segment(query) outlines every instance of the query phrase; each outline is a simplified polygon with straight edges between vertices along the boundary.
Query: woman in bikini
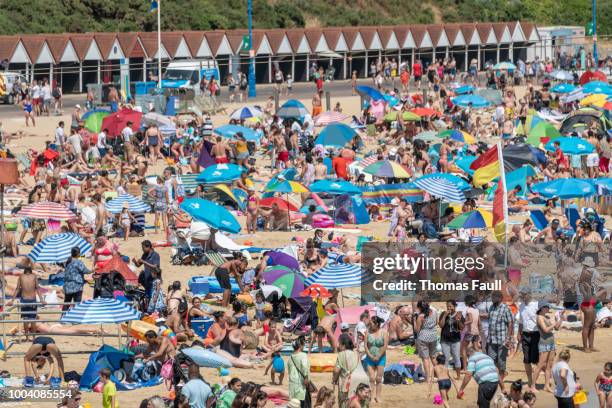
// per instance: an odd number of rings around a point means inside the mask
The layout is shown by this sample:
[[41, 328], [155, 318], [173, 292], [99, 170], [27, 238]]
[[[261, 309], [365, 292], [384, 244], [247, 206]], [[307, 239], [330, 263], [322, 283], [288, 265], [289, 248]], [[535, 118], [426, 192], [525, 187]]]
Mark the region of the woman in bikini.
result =
[[257, 218], [259, 211], [259, 199], [255, 190], [250, 186], [247, 191], [248, 192], [246, 221], [247, 227], [247, 233], [251, 234], [255, 234], [257, 230]]
[[208, 331], [205, 339], [204, 340], [204, 344], [209, 347], [212, 346], [218, 346], [225, 337], [227, 329], [226, 328], [226, 319], [224, 311], [216, 311], [212, 314], [214, 321]]

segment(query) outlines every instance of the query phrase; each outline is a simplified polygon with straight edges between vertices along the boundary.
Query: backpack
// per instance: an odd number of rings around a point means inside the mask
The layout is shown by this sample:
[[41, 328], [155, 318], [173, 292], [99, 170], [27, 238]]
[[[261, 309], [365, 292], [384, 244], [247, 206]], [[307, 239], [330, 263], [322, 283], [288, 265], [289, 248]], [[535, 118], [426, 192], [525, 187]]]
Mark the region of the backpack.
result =
[[396, 370], [392, 370], [385, 372], [383, 378], [383, 384], [398, 385], [405, 384], [404, 376], [401, 374]]

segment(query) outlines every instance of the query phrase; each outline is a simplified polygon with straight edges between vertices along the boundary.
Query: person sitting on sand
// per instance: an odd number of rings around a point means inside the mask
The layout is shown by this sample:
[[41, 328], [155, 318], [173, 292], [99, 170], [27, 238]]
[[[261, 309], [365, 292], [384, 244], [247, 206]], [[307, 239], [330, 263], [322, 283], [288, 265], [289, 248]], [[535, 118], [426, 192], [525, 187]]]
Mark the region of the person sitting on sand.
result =
[[281, 332], [278, 327], [277, 320], [271, 319], [268, 327], [269, 327], [267, 335], [265, 336], [264, 343], [262, 348], [268, 353], [273, 353], [277, 352], [281, 350], [283, 346], [283, 341], [282, 337]]
[[226, 323], [225, 312], [221, 311], [215, 311], [212, 316], [215, 321], [213, 323], [209, 329], [206, 337], [204, 340], [204, 344], [207, 346], [218, 346], [225, 337], [226, 333]]
[[320, 354], [323, 350], [323, 338], [326, 337], [332, 349], [332, 353], [336, 351], [336, 341], [334, 336], [335, 324], [335, 316], [328, 316], [323, 317], [319, 322], [318, 326], [312, 331], [309, 344], [309, 355], [312, 351], [312, 349], [315, 339], [315, 337], [317, 341], [318, 351]]
[[258, 368], [255, 364], [244, 359], [245, 355], [242, 350], [244, 338], [245, 337], [243, 331], [238, 327], [238, 323], [236, 319], [230, 316], [226, 321], [226, 327], [227, 327], [225, 335], [219, 344], [219, 348], [215, 350], [218, 354], [230, 360], [234, 367], [241, 368]]

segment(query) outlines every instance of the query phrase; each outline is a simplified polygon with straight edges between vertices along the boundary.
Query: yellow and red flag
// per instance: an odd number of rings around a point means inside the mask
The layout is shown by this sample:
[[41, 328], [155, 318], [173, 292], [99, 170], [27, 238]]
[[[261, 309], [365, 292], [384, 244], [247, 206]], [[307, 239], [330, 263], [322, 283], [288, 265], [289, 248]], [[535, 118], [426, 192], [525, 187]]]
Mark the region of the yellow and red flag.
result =
[[494, 146], [479, 157], [470, 165], [470, 169], [475, 170], [473, 177], [473, 184], [478, 187], [482, 186], [494, 179], [498, 178], [500, 175], [499, 151], [497, 146]]

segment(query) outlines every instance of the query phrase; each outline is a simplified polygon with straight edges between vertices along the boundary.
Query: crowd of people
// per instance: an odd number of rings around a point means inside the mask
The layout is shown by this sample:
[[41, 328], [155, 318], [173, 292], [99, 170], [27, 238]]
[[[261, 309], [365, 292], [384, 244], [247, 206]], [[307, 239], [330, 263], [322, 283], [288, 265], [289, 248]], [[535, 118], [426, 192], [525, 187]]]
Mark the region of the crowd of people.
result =
[[[542, 143], [529, 143], [529, 122], [540, 113], [558, 116], [579, 109], [578, 102], [565, 102], [549, 90], [554, 81], [546, 76], [557, 69], [577, 70], [590, 65], [583, 49], [577, 56], [558, 55], [555, 60], [518, 62], [514, 70], [488, 68], [486, 86], [499, 92], [500, 99], [489, 110], [454, 103], [457, 81], [480, 86], [474, 60], [462, 76], [453, 57], [424, 66], [418, 59], [412, 66], [387, 58], [373, 62], [369, 69], [376, 88], [397, 102], [378, 111], [372, 99], [351, 119], [353, 127], [366, 130], [335, 149], [317, 144], [315, 121], [322, 110], [322, 95], [327, 72], [315, 65], [312, 74], [316, 89], [310, 113], [297, 118], [276, 115], [273, 98], [267, 101], [256, 121], [233, 119], [222, 122], [250, 126], [258, 142], [239, 132], [229, 139], [214, 134], [213, 118], [207, 114], [184, 121], [174, 118], [176, 129], [170, 136], [154, 123], [138, 128], [129, 120], [117, 135], [103, 127], [97, 133], [87, 129], [81, 116], [93, 106], [89, 94], [86, 106], [76, 105], [70, 114], [70, 130], [59, 120], [53, 138], [38, 151], [31, 147], [23, 157], [29, 164], [12, 190], [22, 203], [11, 210], [18, 215], [22, 207], [49, 202], [63, 205], [76, 216], [63, 224], [40, 218], [21, 218], [20, 229], [2, 231], [5, 254], [16, 257], [17, 278], [4, 281], [8, 307], [19, 301], [23, 335], [31, 344], [24, 355], [24, 386], [75, 381], [65, 373], [65, 358], [53, 334], [101, 334], [100, 327], [39, 323], [38, 310], [46, 308], [47, 289], [44, 280], [52, 272], [62, 278], [63, 313], [69, 313], [72, 304], [91, 296], [87, 281], [100, 281], [104, 268], [120, 256], [138, 273], [136, 287], [114, 282], [105, 296], [131, 300], [160, 330], [146, 330], [141, 340], [128, 343], [140, 370], [164, 378], [173, 390], [173, 399], [157, 396], [144, 400], [141, 406], [158, 408], [171, 404], [178, 407], [264, 407], [273, 401], [291, 408], [317, 406], [354, 408], [383, 403], [383, 384], [393, 349], [413, 344], [421, 367], [409, 376], [428, 383], [429, 395], [437, 381], [436, 403], [450, 408], [452, 390], [462, 400], [472, 379], [477, 385], [477, 407], [535, 407], [543, 390], [554, 394], [559, 408], [574, 407], [576, 396], [592, 379], [601, 408], [611, 407], [612, 363], [607, 362], [596, 378], [577, 380], [570, 358], [577, 353], [605, 353], [595, 348], [596, 328], [609, 327], [612, 317], [609, 288], [602, 270], [608, 267], [604, 209], [593, 204], [581, 214], [565, 211], [566, 204], [536, 189], [539, 182], [566, 179], [608, 178], [610, 169], [610, 134], [604, 120], [593, 120], [571, 135], [589, 142], [594, 150], [583, 156], [565, 153], [559, 141], [544, 151]], [[479, 184], [463, 161], [474, 162], [499, 141], [504, 149], [532, 144], [531, 158], [523, 158], [534, 172], [507, 192], [507, 207], [512, 216], [523, 215], [523, 222], [509, 227], [507, 268], [497, 272], [506, 284], [502, 292], [468, 294], [463, 300], [436, 304], [423, 300], [393, 306], [390, 314], [364, 310], [356, 324], [336, 326], [346, 298], [337, 291], [313, 297], [306, 320], [298, 322], [300, 331], [286, 329], [299, 310], [292, 296], [265, 293], [265, 270], [280, 265], [307, 279], [330, 264], [359, 265], [362, 261], [357, 238], [347, 233], [327, 232], [317, 226], [322, 215], [333, 221], [339, 212], [328, 214], [325, 193], [310, 202], [309, 186], [321, 180], [343, 180], [363, 188], [395, 184], [433, 174], [453, 174], [477, 190], [455, 209], [430, 196], [420, 204], [401, 196], [384, 205], [367, 204], [371, 222], [390, 224], [384, 241], [413, 244], [423, 252], [431, 242], [475, 242], [476, 238], [492, 241], [476, 228], [447, 228], [459, 215], [490, 205], [489, 191], [499, 185], [493, 179]], [[297, 252], [268, 248], [255, 257], [240, 248], [228, 251], [218, 239], [224, 233], [213, 227], [200, 244], [228, 255], [210, 269], [222, 289], [220, 299], [189, 294], [185, 281], [174, 279], [165, 245], [180, 242], [180, 231], [197, 222], [181, 206], [186, 198], [211, 199], [210, 187], [202, 184], [187, 192], [185, 180], [208, 167], [236, 164], [244, 169], [231, 183], [231, 194], [244, 197], [244, 206], [236, 209], [250, 239], [277, 236], [269, 232], [306, 230], [292, 239]], [[203, 377], [196, 363], [178, 363], [186, 348], [207, 349], [229, 361], [234, 368], [270, 372], [271, 386], [235, 378], [217, 384]], [[548, 301], [536, 300], [527, 284], [511, 284], [510, 271], [527, 269], [525, 254], [538, 254], [539, 250], [555, 256], [557, 288]], [[79, 247], [71, 248], [70, 256], [51, 265], [34, 261], [19, 251], [59, 232], [76, 233], [93, 246], [91, 260], [84, 260]], [[46, 80], [22, 87], [19, 100], [28, 126], [40, 116], [63, 112], [62, 97]], [[327, 348], [338, 354], [328, 384], [317, 388], [311, 374], [311, 357]], [[409, 176], [371, 176], [354, 167], [362, 156], [399, 165]], [[581, 321], [582, 349], [559, 348], [554, 335], [572, 319]], [[121, 406], [113, 373], [106, 367], [98, 373], [103, 408]], [[295, 181], [306, 189], [296, 194], [302, 211], [289, 200], [262, 190], [266, 182]], [[118, 213], [108, 210], [114, 198], [127, 194], [151, 204], [151, 219], [145, 219], [124, 204]], [[227, 78], [230, 102], [246, 100], [247, 77], [242, 73]], [[527, 382], [513, 381], [508, 388], [508, 360], [522, 352]], [[419, 135], [454, 130], [469, 137], [425, 140]], [[199, 88], [213, 97], [220, 93], [220, 84], [204, 78]], [[215, 320], [204, 336], [199, 336], [193, 321], [204, 317]], [[131, 101], [121, 102], [115, 89], [109, 111], [136, 108]], [[526, 213], [541, 209], [546, 224], [538, 230]], [[278, 70], [274, 78], [279, 91], [284, 81], [291, 93], [292, 79]], [[140, 239], [141, 256], [126, 252], [125, 244]], [[84, 394], [76, 393], [61, 406], [76, 407]], [[4, 156], [14, 157], [9, 140], [5, 139]], [[422, 112], [416, 120], [405, 120], [405, 113]], [[333, 112], [340, 114], [345, 110], [338, 101]], [[428, 93], [421, 94], [421, 81], [428, 84]], [[237, 282], [239, 295], [233, 294], [232, 279]], [[352, 81], [355, 92], [360, 93], [356, 77]], [[184, 367], [186, 378], [175, 375]], [[346, 208], [346, 219], [355, 219]]]

